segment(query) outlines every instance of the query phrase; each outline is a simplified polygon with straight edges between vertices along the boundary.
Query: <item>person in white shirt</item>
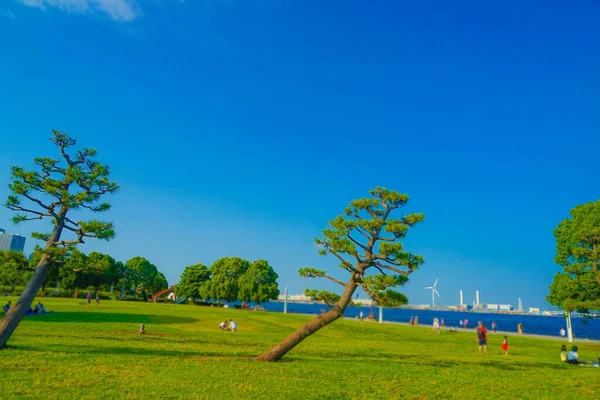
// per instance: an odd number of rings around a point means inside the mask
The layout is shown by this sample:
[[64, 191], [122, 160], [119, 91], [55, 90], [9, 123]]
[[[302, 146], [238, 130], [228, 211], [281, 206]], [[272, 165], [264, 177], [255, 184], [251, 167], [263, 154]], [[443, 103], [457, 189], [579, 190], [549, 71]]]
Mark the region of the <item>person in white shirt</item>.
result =
[[567, 355], [567, 362], [571, 364], [584, 364], [585, 362], [581, 360], [582, 361], [579, 360], [578, 351], [578, 347], [576, 346], [572, 346], [571, 350]]
[[227, 321], [224, 321], [220, 323], [219, 328], [221, 330], [227, 330]]
[[561, 334], [559, 335], [564, 337], [566, 332], [565, 333], [565, 329], [563, 328], [561, 328], [559, 333]]
[[231, 320], [229, 326], [229, 330], [233, 332], [235, 332], [237, 329], [237, 325], [235, 321], [233, 320]]

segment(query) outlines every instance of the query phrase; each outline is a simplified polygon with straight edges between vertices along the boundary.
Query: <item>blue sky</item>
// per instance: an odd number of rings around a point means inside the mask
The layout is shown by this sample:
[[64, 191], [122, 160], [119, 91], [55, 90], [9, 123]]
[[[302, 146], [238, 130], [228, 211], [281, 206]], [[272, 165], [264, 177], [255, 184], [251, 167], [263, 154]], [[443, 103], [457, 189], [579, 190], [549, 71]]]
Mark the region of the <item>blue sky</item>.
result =
[[[145, 256], [165, 273], [170, 283], [176, 282], [185, 265], [202, 262], [208, 265], [220, 257], [236, 255], [250, 260], [267, 259], [280, 275], [280, 285], [298, 293], [305, 287], [334, 288], [323, 282], [301, 280], [296, 269], [307, 265], [331, 269], [341, 279], [334, 260], [318, 257], [313, 238], [350, 202], [378, 184], [411, 195], [407, 212], [424, 212], [427, 220], [408, 235], [406, 247], [425, 256], [426, 263], [404, 289], [413, 304], [428, 303], [431, 295], [423, 289], [439, 277], [438, 287], [444, 304], [457, 304], [460, 288], [469, 304], [479, 288], [482, 302], [515, 304], [521, 295], [525, 306], [545, 306], [546, 289], [556, 271], [552, 230], [574, 205], [599, 199], [600, 192], [594, 178], [597, 167], [600, 120], [598, 97], [600, 90], [600, 3], [589, 1], [570, 3], [557, 1], [505, 2], [456, 1], [444, 5], [439, 2], [247, 0], [162, 1], [154, 0], [18, 0], [0, 4], [0, 185], [0, 197], [6, 198], [11, 164], [29, 166], [34, 156], [55, 154], [47, 139], [52, 128], [68, 131], [83, 145], [98, 148], [100, 159], [109, 165], [122, 190], [111, 199], [115, 209], [103, 216], [117, 224], [116, 240], [85, 244], [84, 251], [104, 251], [123, 261], [137, 255]], [[11, 211], [0, 209], [0, 228], [27, 235], [36, 225], [11, 225]]]

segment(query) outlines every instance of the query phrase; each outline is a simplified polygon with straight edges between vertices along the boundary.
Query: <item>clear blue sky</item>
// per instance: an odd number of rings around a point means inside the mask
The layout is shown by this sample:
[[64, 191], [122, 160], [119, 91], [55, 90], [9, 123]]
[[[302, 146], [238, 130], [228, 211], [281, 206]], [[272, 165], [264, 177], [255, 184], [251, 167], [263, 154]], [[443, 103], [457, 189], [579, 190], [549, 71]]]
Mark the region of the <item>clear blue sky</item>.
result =
[[[544, 306], [547, 287], [555, 273], [553, 229], [575, 205], [600, 198], [597, 180], [600, 115], [600, 3], [593, 1], [488, 2], [468, 1], [443, 2], [263, 0], [162, 1], [150, 0], [19, 0], [0, 4], [0, 197], [5, 198], [11, 164], [29, 166], [33, 156], [56, 154], [47, 140], [51, 127], [72, 133], [82, 145], [96, 147], [123, 189], [111, 199], [115, 209], [103, 217], [115, 221], [118, 235], [112, 243], [89, 243], [82, 249], [107, 252], [124, 261], [139, 254], [150, 259], [175, 284], [185, 265], [236, 255], [250, 260], [267, 259], [280, 275], [280, 285], [298, 293], [305, 287], [332, 288], [327, 284], [298, 278], [296, 270], [306, 265], [331, 268], [340, 277], [333, 260], [318, 256], [313, 239], [350, 200], [364, 195], [378, 184], [411, 195], [408, 211], [426, 212], [426, 222], [411, 232], [406, 247], [425, 256], [426, 263], [404, 289], [413, 304], [430, 302], [430, 293], [422, 289], [439, 277], [438, 287], [444, 304], [456, 304], [461, 287], [469, 304], [479, 288], [482, 302], [515, 304], [521, 295], [526, 306]], [[11, 211], [0, 209], [0, 228], [27, 235], [36, 225], [11, 226]]]

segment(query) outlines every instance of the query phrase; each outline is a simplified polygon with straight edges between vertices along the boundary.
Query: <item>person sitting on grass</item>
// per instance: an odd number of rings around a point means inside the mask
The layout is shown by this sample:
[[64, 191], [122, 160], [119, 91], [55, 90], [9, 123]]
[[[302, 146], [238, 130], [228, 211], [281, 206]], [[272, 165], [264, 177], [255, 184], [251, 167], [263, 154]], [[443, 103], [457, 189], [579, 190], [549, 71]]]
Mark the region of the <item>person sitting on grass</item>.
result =
[[6, 303], [8, 304], [5, 304], [3, 308], [4, 312], [8, 312], [8, 311], [11, 307], [11, 302], [10, 300]]
[[219, 326], [219, 329], [222, 330], [228, 330], [227, 325], [227, 320], [226, 320], [222, 322], [221, 322]]
[[567, 363], [572, 364], [585, 364], [585, 361], [581, 360], [579, 360], [578, 351], [578, 347], [576, 346], [572, 346], [571, 350], [567, 355]]
[[229, 330], [233, 332], [235, 332], [237, 330], [237, 326], [236, 322], [232, 319], [230, 322], [229, 326]]
[[47, 313], [47, 311], [44, 305], [40, 301], [36, 307], [36, 309], [38, 314], [43, 314]]
[[562, 363], [567, 361], [567, 350], [566, 345], [562, 345], [560, 355]]

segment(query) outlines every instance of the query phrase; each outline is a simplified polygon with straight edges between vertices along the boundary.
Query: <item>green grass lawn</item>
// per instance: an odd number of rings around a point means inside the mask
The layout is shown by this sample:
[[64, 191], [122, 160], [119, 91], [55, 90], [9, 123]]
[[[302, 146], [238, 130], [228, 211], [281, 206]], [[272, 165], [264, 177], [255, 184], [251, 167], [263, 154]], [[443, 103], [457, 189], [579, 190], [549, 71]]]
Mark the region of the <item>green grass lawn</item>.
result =
[[[104, 301], [99, 308], [86, 308], [84, 301], [71, 299], [46, 299], [45, 306], [58, 314], [25, 318], [11, 339], [9, 348], [0, 352], [0, 399], [26, 398], [35, 399], [132, 399], [209, 398], [213, 399], [262, 398], [286, 399], [389, 398], [597, 398], [600, 390], [600, 368], [571, 366], [559, 362], [559, 341], [511, 336], [509, 340], [511, 354], [506, 358], [501, 351], [502, 336], [490, 335], [488, 355], [478, 354], [475, 333], [433, 333], [430, 328], [347, 320], [338, 321], [307, 339], [278, 363], [259, 363], [250, 359], [278, 342], [311, 317], [305, 316], [179, 305], [152, 304]], [[600, 356], [600, 344], [580, 343], [580, 358], [589, 359]], [[238, 321], [238, 333], [218, 331], [218, 324], [227, 317]], [[140, 323], [146, 323], [147, 335], [137, 335]]]

